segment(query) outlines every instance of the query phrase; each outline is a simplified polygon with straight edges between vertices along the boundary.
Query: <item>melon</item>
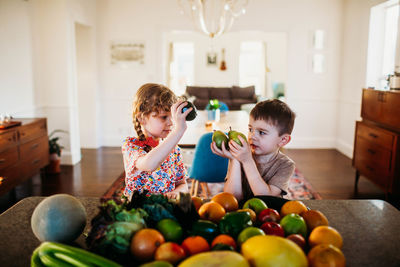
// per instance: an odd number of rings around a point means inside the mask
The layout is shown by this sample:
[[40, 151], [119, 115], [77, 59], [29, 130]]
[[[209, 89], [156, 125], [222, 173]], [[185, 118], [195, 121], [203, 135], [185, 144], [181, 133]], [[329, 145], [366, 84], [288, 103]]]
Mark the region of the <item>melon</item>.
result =
[[41, 241], [49, 241], [65, 243], [71, 242], [78, 238], [82, 233], [86, 225], [87, 212], [81, 202], [76, 198], [67, 194], [57, 194], [48, 197], [41, 201], [34, 210], [31, 219], [31, 225], [34, 235]]

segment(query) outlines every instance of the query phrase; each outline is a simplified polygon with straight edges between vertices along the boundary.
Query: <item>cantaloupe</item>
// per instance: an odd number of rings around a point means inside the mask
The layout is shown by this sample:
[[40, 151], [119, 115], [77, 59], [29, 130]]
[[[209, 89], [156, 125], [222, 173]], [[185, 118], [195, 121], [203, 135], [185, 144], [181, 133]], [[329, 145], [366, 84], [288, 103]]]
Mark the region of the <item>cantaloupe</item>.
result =
[[71, 242], [78, 238], [82, 233], [86, 225], [87, 214], [85, 209], [81, 202], [76, 198], [67, 194], [55, 194], [57, 195], [50, 196], [46, 198], [38, 204], [33, 213], [31, 219], [31, 224], [32, 230], [35, 235], [40, 241], [67, 242]]

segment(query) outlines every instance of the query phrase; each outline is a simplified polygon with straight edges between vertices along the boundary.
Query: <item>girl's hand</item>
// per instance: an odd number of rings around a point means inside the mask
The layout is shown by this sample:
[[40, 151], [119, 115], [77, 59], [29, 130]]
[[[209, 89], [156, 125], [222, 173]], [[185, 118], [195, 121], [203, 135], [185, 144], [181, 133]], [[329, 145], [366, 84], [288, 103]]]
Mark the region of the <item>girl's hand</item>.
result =
[[174, 127], [175, 130], [181, 133], [182, 133], [186, 130], [187, 126], [186, 121], [186, 117], [190, 112], [193, 108], [189, 108], [184, 112], [182, 114], [182, 109], [188, 104], [186, 103], [188, 102], [179, 100], [179, 101], [172, 105], [171, 110], [171, 115]]
[[222, 144], [221, 149], [219, 149], [214, 141], [210, 144], [210, 147], [213, 153], [219, 156], [230, 159], [233, 159], [233, 157], [231, 153], [225, 148], [225, 142], [222, 142]]
[[168, 199], [176, 199], [178, 197], [179, 193], [180, 192], [172, 191], [170, 192], [168, 192], [164, 195], [166, 195]]
[[238, 160], [238, 161], [243, 163], [249, 160], [253, 160], [250, 146], [247, 141], [248, 140], [243, 139], [239, 134], [238, 137], [240, 141], [242, 144], [242, 146], [241, 146], [234, 141], [232, 139], [229, 143], [230, 152], [232, 156]]

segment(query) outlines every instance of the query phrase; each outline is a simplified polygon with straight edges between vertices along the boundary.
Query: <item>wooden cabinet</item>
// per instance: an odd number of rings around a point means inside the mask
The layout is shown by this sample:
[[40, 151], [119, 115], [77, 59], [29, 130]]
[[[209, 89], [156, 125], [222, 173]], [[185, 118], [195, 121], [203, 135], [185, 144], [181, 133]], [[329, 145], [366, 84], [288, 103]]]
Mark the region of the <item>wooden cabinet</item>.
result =
[[36, 119], [19, 119], [22, 123], [21, 125], [0, 131], [0, 175], [1, 179], [0, 188], [0, 195], [4, 194], [25, 180], [38, 173], [40, 169], [47, 165], [49, 161], [49, 153], [46, 118], [38, 118]]
[[369, 179], [377, 185], [384, 191], [386, 195], [391, 194], [398, 196], [400, 195], [400, 101], [400, 92], [396, 91], [382, 91], [370, 89], [364, 89], [362, 96], [362, 107], [361, 111], [362, 121], [357, 121], [355, 135], [353, 161], [353, 165], [356, 169], [356, 177], [355, 186], [357, 189], [357, 184], [360, 174]]

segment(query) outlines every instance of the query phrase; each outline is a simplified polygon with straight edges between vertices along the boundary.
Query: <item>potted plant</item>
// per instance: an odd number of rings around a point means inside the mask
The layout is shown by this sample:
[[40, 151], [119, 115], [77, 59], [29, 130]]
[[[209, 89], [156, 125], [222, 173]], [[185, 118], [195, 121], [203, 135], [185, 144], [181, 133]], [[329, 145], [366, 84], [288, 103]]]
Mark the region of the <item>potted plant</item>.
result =
[[58, 136], [53, 137], [54, 134], [59, 133], [69, 133], [66, 131], [57, 129], [57, 130], [52, 131], [49, 135], [49, 148], [50, 160], [49, 164], [46, 168], [47, 173], [54, 174], [60, 173], [61, 171], [60, 166], [61, 158], [60, 160], [61, 154], [61, 152], [64, 147], [59, 144], [58, 141], [61, 138]]
[[219, 121], [220, 119], [220, 109], [221, 105], [218, 100], [219, 99], [210, 99], [208, 104], [206, 107], [207, 112], [208, 120], [213, 121]]

